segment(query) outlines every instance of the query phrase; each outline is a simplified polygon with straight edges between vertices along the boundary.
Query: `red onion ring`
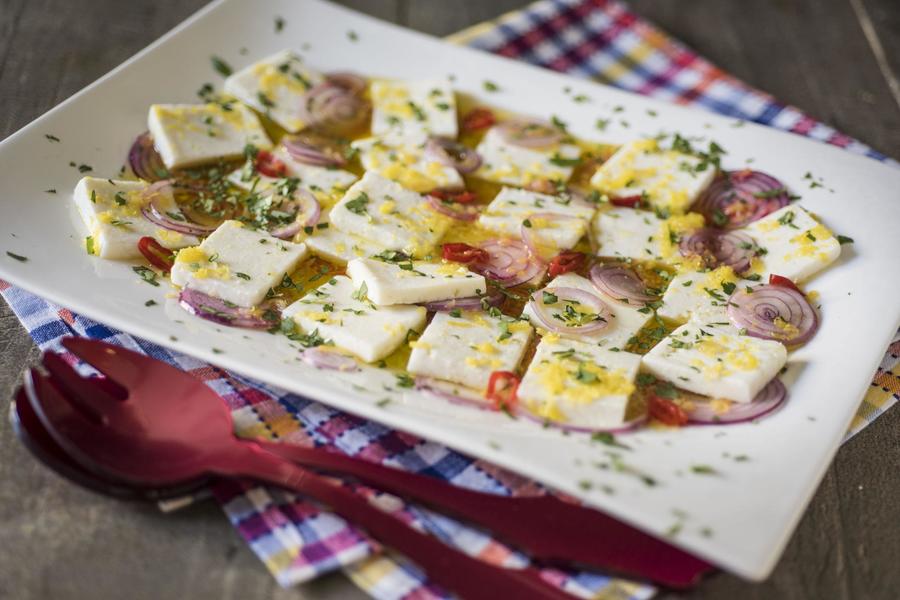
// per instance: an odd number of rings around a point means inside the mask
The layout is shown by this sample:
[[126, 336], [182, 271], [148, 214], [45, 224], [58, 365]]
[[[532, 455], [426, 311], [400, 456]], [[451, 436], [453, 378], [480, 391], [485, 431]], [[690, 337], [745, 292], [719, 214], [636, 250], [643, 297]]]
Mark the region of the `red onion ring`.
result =
[[445, 137], [432, 136], [425, 142], [424, 156], [429, 159], [451, 167], [462, 173], [471, 173], [478, 169], [482, 162], [480, 155], [474, 150], [460, 143]]
[[783, 383], [776, 377], [769, 382], [756, 396], [750, 403], [732, 403], [727, 412], [719, 413], [714, 410], [711, 402], [701, 401], [691, 401], [690, 409], [686, 411], [690, 422], [701, 425], [716, 425], [741, 423], [758, 419], [776, 410], [787, 399], [787, 390]]
[[719, 266], [730, 266], [737, 273], [743, 273], [751, 267], [751, 262], [757, 253], [757, 246], [754, 240], [748, 234], [738, 231], [726, 231], [710, 228], [701, 228], [684, 236], [680, 242], [679, 247], [680, 253], [684, 256], [700, 256], [708, 268], [715, 268]]
[[327, 167], [344, 167], [347, 163], [340, 145], [333, 139], [320, 133], [312, 131], [305, 131], [297, 135], [283, 138], [282, 143], [285, 149], [291, 157], [302, 163], [314, 166]]
[[352, 372], [359, 371], [360, 367], [355, 359], [349, 356], [335, 352], [322, 350], [320, 347], [312, 347], [301, 352], [300, 357], [303, 362], [318, 369], [334, 370], [344, 372]]
[[493, 405], [482, 398], [468, 397], [455, 394], [442, 389], [436, 381], [427, 377], [417, 376], [414, 381], [416, 390], [426, 392], [454, 404], [476, 408], [484, 410], [494, 410]]
[[268, 232], [275, 237], [282, 239], [290, 239], [300, 231], [303, 227], [315, 225], [319, 221], [321, 214], [321, 205], [313, 194], [305, 189], [297, 188], [281, 207], [286, 212], [290, 212], [292, 208], [296, 208], [296, 216], [293, 222], [272, 229]]
[[138, 136], [134, 141], [129, 151], [128, 158], [129, 167], [138, 178], [152, 182], [166, 179], [169, 175], [169, 171], [163, 162], [161, 157], [155, 148], [154, 143], [149, 131]]
[[[804, 295], [796, 290], [785, 286], [773, 285], [760, 285], [752, 288], [752, 292], [741, 289], [732, 294], [728, 301], [727, 310], [728, 317], [734, 326], [745, 331], [748, 335], [759, 338], [779, 341], [787, 345], [799, 345], [811, 339], [818, 329], [818, 316], [815, 310]], [[780, 327], [774, 322], [778, 318], [784, 324]]]
[[519, 240], [507, 239], [485, 241], [479, 246], [488, 253], [488, 259], [484, 261], [476, 261], [469, 265], [470, 270], [496, 281], [504, 287], [512, 287], [530, 281], [543, 272], [545, 266], [542, 261], [533, 257], [525, 244]]
[[502, 302], [504, 298], [503, 294], [497, 290], [492, 293], [484, 296], [476, 296], [429, 302], [422, 305], [429, 311], [436, 312], [447, 312], [454, 309], [467, 310], [482, 310], [485, 302], [489, 306], [499, 306]]
[[641, 415], [614, 427], [605, 428], [574, 425], [544, 418], [537, 415], [519, 406], [516, 410], [516, 415], [538, 423], [574, 433], [624, 433], [632, 431], [644, 424], [647, 420], [647, 415]]
[[161, 180], [150, 185], [143, 192], [143, 197], [149, 200], [141, 209], [142, 215], [149, 221], [165, 229], [188, 235], [199, 236], [204, 236], [213, 232], [217, 227], [204, 226], [188, 221], [186, 216], [182, 222], [171, 218], [156, 205], [156, 197], [160, 191], [171, 187], [171, 180]]
[[702, 213], [710, 225], [727, 229], [738, 228], [758, 220], [790, 203], [790, 195], [783, 184], [775, 178], [763, 172], [746, 169], [726, 172], [717, 177], [709, 187], [692, 206], [691, 211]]
[[606, 266], [597, 264], [592, 267], [589, 274], [592, 282], [598, 290], [610, 297], [628, 304], [643, 305], [655, 301], [657, 297], [649, 294], [643, 281], [636, 272], [631, 269], [620, 266]]
[[446, 201], [433, 195], [428, 194], [426, 199], [431, 207], [436, 211], [444, 215], [460, 221], [471, 222], [476, 220], [480, 213], [479, 209], [473, 205], [467, 205], [447, 200]]
[[[533, 256], [537, 258], [541, 257], [537, 244], [534, 238], [534, 226], [528, 227], [524, 222], [520, 227], [520, 234], [523, 241]], [[536, 213], [528, 216], [527, 220], [531, 223], [531, 219], [545, 219], [549, 221], [573, 220], [577, 221], [581, 219], [575, 216], [563, 215], [555, 213]]]
[[[609, 326], [611, 319], [611, 311], [607, 305], [600, 297], [581, 289], [568, 287], [556, 287], [535, 291], [531, 296], [529, 303], [534, 313], [547, 330], [557, 333], [571, 333], [588, 334], [600, 332]], [[597, 313], [597, 318], [586, 323], [570, 326], [552, 316], [546, 306], [543, 299], [544, 292], [555, 295], [560, 301], [567, 300], [573, 301], [590, 306]]]
[[255, 310], [236, 306], [202, 292], [185, 287], [179, 294], [179, 304], [188, 312], [196, 316], [219, 324], [236, 327], [256, 329], [268, 329], [277, 323], [269, 320], [257, 314]]
[[361, 96], [340, 84], [330, 80], [326, 80], [315, 86], [304, 96], [302, 107], [305, 121], [310, 125], [340, 131], [346, 131], [360, 126], [368, 120], [371, 104]]
[[511, 120], [503, 122], [496, 126], [499, 134], [508, 144], [534, 149], [550, 147], [560, 143], [563, 137], [562, 133], [556, 128], [549, 124], [540, 121], [518, 120]]

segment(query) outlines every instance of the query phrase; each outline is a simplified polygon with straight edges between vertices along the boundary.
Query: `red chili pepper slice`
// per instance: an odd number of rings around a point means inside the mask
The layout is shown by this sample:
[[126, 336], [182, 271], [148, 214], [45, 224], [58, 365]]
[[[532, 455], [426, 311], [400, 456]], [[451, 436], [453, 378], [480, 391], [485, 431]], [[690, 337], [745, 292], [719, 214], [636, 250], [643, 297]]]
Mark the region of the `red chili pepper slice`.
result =
[[463, 243], [445, 243], [442, 248], [442, 256], [445, 260], [463, 263], [468, 263], [486, 260], [489, 258], [488, 254], [485, 250]]
[[794, 282], [790, 279], [786, 277], [774, 274], [770, 274], [769, 281], [769, 285], [778, 286], [789, 288], [794, 290], [800, 293], [805, 295], [803, 291], [798, 288]]
[[495, 409], [499, 410], [514, 408], [516, 401], [516, 395], [520, 380], [518, 376], [511, 372], [507, 371], [493, 371], [490, 376], [485, 396], [493, 405]]
[[455, 192], [446, 190], [433, 190], [427, 194], [444, 201], [450, 201], [463, 204], [468, 204], [477, 200], [477, 194], [470, 191], [459, 191]]
[[579, 269], [585, 263], [586, 257], [584, 253], [572, 251], [564, 251], [552, 259], [549, 264], [548, 271], [550, 276], [553, 277]]
[[287, 176], [287, 167], [285, 163], [276, 157], [271, 152], [264, 150], [259, 150], [256, 156], [255, 163], [256, 170], [262, 174], [274, 178]]
[[673, 426], [682, 426], [688, 423], [688, 416], [684, 410], [673, 401], [651, 394], [648, 398], [648, 411], [650, 416], [656, 420], [666, 425]]
[[470, 132], [487, 128], [495, 124], [496, 118], [491, 110], [484, 108], [475, 108], [464, 116], [462, 123], [462, 130]]
[[174, 265], [174, 259], [173, 252], [159, 244], [153, 237], [145, 236], [139, 239], [137, 246], [142, 255], [155, 267], [165, 272], [169, 272]]
[[610, 203], [616, 206], [633, 208], [639, 205], [642, 199], [642, 195], [632, 195], [630, 196], [616, 197], [610, 198]]

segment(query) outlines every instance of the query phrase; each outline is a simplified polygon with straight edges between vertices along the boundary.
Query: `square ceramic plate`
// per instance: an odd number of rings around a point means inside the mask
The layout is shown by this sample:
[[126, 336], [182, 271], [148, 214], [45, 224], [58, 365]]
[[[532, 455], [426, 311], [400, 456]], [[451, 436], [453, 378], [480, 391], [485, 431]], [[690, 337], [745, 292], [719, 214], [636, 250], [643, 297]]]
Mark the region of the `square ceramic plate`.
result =
[[[669, 535], [676, 544], [744, 577], [761, 580], [770, 572], [836, 450], [887, 343], [900, 322], [900, 278], [897, 273], [900, 171], [822, 144], [752, 124], [736, 127], [733, 120], [670, 105], [442, 42], [317, 0], [222, 1], [210, 5], [140, 54], [0, 144], [0, 277], [50, 300], [138, 336], [337, 407], [440, 442], [514, 470], [583, 499], [650, 533]], [[786, 379], [791, 397], [783, 409], [757, 424], [644, 431], [620, 438], [630, 449], [615, 448], [495, 414], [453, 406], [404, 390], [382, 391], [395, 382], [390, 374], [325, 376], [297, 362], [296, 353], [265, 333], [228, 330], [192, 319], [166, 299], [167, 287], [152, 288], [135, 276], [129, 265], [98, 260], [84, 253], [84, 232], [72, 208], [71, 191], [81, 175], [68, 162], [89, 163], [97, 176], [116, 176], [134, 136], [146, 128], [147, 107], [153, 102], [195, 102], [197, 89], [206, 81], [222, 82], [210, 65], [210, 56], [217, 54], [237, 68], [285, 47], [292, 47], [321, 70], [351, 70], [376, 77], [419, 78], [453, 73], [457, 90], [484, 97], [484, 79], [495, 81], [500, 89], [483, 100], [526, 115], [559, 115], [576, 135], [596, 140], [595, 120], [621, 104], [630, 128], [612, 125], [604, 140], [616, 142], [665, 130], [715, 140], [727, 150], [726, 169], [750, 163], [783, 179], [834, 231], [856, 238], [856, 245], [844, 246], [841, 260], [808, 284], [820, 294], [824, 324], [812, 343], [793, 354]], [[592, 100], [576, 104], [562, 90], [568, 86]], [[275, 15], [285, 18], [284, 31], [274, 34]], [[697, 465], [713, 467], [715, 475], [694, 472]], [[6, 251], [29, 257], [26, 263], [10, 259]], [[824, 185], [810, 188], [809, 172]], [[61, 142], [49, 143], [44, 134], [56, 135]], [[152, 297], [161, 305], [144, 307]]]

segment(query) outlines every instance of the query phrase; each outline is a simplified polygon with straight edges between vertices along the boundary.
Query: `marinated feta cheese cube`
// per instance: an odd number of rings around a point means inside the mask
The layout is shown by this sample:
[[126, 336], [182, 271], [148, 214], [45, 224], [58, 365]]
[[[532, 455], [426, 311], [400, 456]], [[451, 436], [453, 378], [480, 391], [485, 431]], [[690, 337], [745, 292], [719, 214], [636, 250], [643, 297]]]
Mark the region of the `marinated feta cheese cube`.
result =
[[271, 147], [271, 143], [256, 114], [241, 103], [232, 103], [227, 110], [217, 103], [199, 104], [154, 104], [149, 108], [148, 127], [157, 150], [166, 166], [171, 169], [193, 166], [221, 159], [239, 158], [248, 143], [265, 150]]
[[670, 382], [678, 387], [702, 395], [745, 403], [752, 401], [759, 391], [777, 374], [787, 361], [787, 352], [784, 345], [776, 341], [764, 340], [742, 335], [727, 329], [700, 325], [692, 321], [679, 327], [642, 358], [643, 368], [660, 379]]
[[176, 221], [186, 221], [174, 199], [170, 188], [164, 187], [150, 191], [150, 184], [143, 182], [83, 177], [74, 190], [74, 202], [89, 232], [86, 244], [89, 253], [108, 259], [128, 259], [142, 256], [137, 245], [141, 237], [151, 236], [166, 248], [175, 249], [196, 244], [198, 238], [166, 229], [145, 218], [142, 213], [142, 208], [152, 201], [157, 209]]
[[323, 75], [303, 65], [303, 59], [287, 49], [246, 67], [228, 77], [224, 84], [224, 91], [249, 106], [266, 115], [283, 128], [292, 133], [299, 131], [305, 127], [304, 98], [311, 88], [324, 80]]
[[641, 361], [641, 355], [624, 352], [616, 352], [601, 348], [594, 344], [564, 338], [554, 335], [545, 335], [538, 345], [534, 356], [517, 391], [517, 399], [528, 411], [541, 418], [587, 428], [606, 428], [619, 426], [625, 422], [629, 399], [635, 388], [635, 380]]
[[440, 214], [431, 207], [423, 196], [406, 188], [376, 173], [369, 171], [361, 179], [348, 189], [345, 195], [329, 212], [331, 225], [343, 232], [351, 233], [367, 239], [384, 250], [397, 250], [412, 256], [424, 256], [433, 248], [450, 225], [450, 218]]
[[316, 333], [322, 338], [368, 362], [373, 362], [387, 357], [408, 339], [409, 331], [420, 331], [425, 324], [426, 311], [423, 307], [402, 305], [376, 307], [366, 298], [366, 289], [356, 287], [348, 277], [342, 275], [333, 277], [326, 283], [284, 309], [283, 316], [294, 320], [305, 334]]
[[418, 340], [409, 344], [413, 347], [407, 368], [411, 374], [430, 377], [459, 384], [481, 391], [486, 389], [491, 373], [495, 371], [515, 371], [522, 359], [534, 331], [528, 323], [501, 315], [494, 316], [481, 312], [462, 311], [452, 313], [438, 312]]
[[641, 260], [657, 260], [662, 258], [661, 241], [661, 226], [665, 221], [652, 212], [623, 207], [612, 207], [599, 210], [593, 222], [593, 233], [598, 255], [604, 257]]
[[381, 259], [361, 258], [352, 260], [347, 264], [347, 273], [357, 287], [366, 286], [368, 298], [378, 305], [413, 304], [475, 296], [485, 293], [487, 285], [484, 277], [471, 272], [463, 265], [451, 262], [435, 263], [407, 260], [389, 262]]
[[[555, 327], [553, 333], [565, 337], [600, 344], [604, 348], [621, 350], [639, 332], [652, 316], [652, 310], [641, 311], [639, 307], [631, 306], [607, 295], [596, 288], [591, 281], [574, 273], [566, 273], [556, 277], [539, 293], [551, 321]], [[555, 288], [573, 288], [590, 293], [604, 302], [610, 313], [609, 323], [604, 329], [591, 333], [582, 333], [578, 331], [580, 324], [589, 324], [596, 313], [592, 307], [557, 297], [552, 293]], [[536, 328], [548, 330], [548, 325], [540, 319], [533, 305], [535, 301], [530, 301], [525, 307], [523, 313]]]
[[605, 162], [600, 166], [591, 179], [591, 185], [599, 191], [613, 197], [644, 196], [652, 207], [674, 214], [685, 213], [699, 195], [712, 181], [715, 175], [715, 167], [704, 163], [700, 158], [673, 150], [662, 150], [655, 140], [640, 140], [625, 143]]
[[479, 224], [486, 229], [512, 237], [520, 237], [523, 226], [530, 227], [533, 238], [536, 244], [557, 249], [573, 248], [586, 232], [595, 207], [580, 203], [570, 197], [555, 196], [514, 188], [504, 187], [479, 216]]
[[416, 81], [391, 81], [381, 80], [372, 82], [370, 88], [373, 107], [371, 130], [375, 136], [391, 133], [410, 134], [426, 134], [456, 138], [458, 133], [455, 94], [448, 80], [435, 79]]
[[342, 232], [333, 227], [329, 223], [327, 227], [322, 228], [323, 223], [320, 223], [311, 236], [306, 239], [305, 243], [313, 254], [321, 258], [338, 264], [343, 265], [356, 258], [363, 258], [375, 255], [383, 251], [381, 246], [361, 237]]
[[351, 145], [358, 150], [361, 163], [366, 170], [376, 172], [389, 179], [394, 180], [408, 189], [419, 192], [426, 192], [436, 189], [452, 189], [465, 187], [464, 180], [456, 169], [431, 158], [425, 153], [426, 135], [412, 135], [406, 136], [386, 135], [379, 137], [370, 137], [354, 141]]
[[581, 151], [577, 145], [569, 143], [559, 143], [543, 148], [530, 148], [509, 143], [503, 136], [497, 127], [491, 127], [476, 149], [482, 160], [482, 166], [474, 173], [477, 177], [490, 181], [522, 187], [542, 181], [565, 182], [571, 177], [574, 164], [580, 156]]
[[730, 266], [723, 266], [711, 271], [687, 271], [674, 275], [661, 299], [661, 305], [657, 310], [658, 316], [681, 322], [694, 318], [709, 323], [728, 323], [726, 310], [728, 299], [738, 285], [743, 285]]
[[285, 275], [296, 269], [307, 253], [306, 245], [284, 241], [261, 231], [249, 229], [237, 221], [225, 221], [198, 246], [183, 249], [177, 254], [171, 273], [171, 281], [177, 285], [191, 288], [242, 307], [253, 307], [262, 302], [269, 290], [279, 285]]
[[840, 244], [831, 231], [798, 205], [788, 205], [747, 226], [742, 230], [749, 234], [765, 252], [759, 258], [752, 271], [759, 274], [766, 280], [770, 274], [776, 274], [791, 279], [796, 282], [804, 281], [836, 260], [841, 253]]
[[[311, 192], [322, 202], [327, 201], [336, 196], [340, 198], [349, 186], [357, 180], [357, 176], [351, 172], [337, 168], [323, 167], [305, 164], [294, 159], [282, 146], [272, 151], [272, 155], [286, 167], [285, 177], [298, 179], [300, 188]], [[270, 177], [259, 172], [249, 162], [242, 167], [229, 174], [228, 179], [231, 183], [246, 190], [252, 189], [259, 191], [267, 189], [284, 181], [284, 178]]]

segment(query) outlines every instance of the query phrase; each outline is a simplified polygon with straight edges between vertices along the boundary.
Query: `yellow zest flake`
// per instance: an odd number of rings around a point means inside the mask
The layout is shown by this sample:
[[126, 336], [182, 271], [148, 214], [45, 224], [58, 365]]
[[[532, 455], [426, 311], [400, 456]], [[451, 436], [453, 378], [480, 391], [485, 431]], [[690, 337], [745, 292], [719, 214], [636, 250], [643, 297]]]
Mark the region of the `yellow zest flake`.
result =
[[112, 214], [112, 211], [105, 211], [97, 214], [97, 220], [101, 223], [107, 224], [111, 222], [117, 218]]
[[180, 250], [175, 258], [175, 262], [182, 263], [194, 263], [207, 262], [207, 255], [198, 245], [193, 247], [187, 247]]
[[546, 332], [542, 329], [541, 331], [542, 340], [549, 344], [553, 344], [559, 342], [560, 338], [558, 334], [554, 333]]
[[447, 322], [447, 324], [453, 326], [463, 328], [470, 328], [475, 326], [475, 324], [467, 321], [452, 320]]
[[387, 200], [381, 204], [378, 210], [382, 214], [389, 214], [393, 212], [396, 208], [396, 202], [392, 200]]
[[727, 413], [730, 410], [734, 403], [728, 400], [715, 398], [710, 400], [708, 404], [715, 414], [719, 414], [719, 415]]
[[763, 222], [759, 222], [755, 224], [756, 228], [760, 231], [765, 232], [769, 232], [773, 231], [777, 229], [782, 225], [778, 220], [771, 219]]
[[392, 163], [381, 169], [380, 173], [385, 177], [396, 181], [408, 189], [419, 192], [429, 191], [437, 186], [434, 180], [415, 170], [398, 163]]
[[805, 295], [810, 302], [815, 302], [820, 297], [820, 293], [819, 292], [814, 290], [809, 290], [811, 291], [807, 291]]
[[446, 176], [445, 167], [440, 163], [436, 161], [431, 161], [426, 164], [425, 171], [426, 175], [430, 178], [434, 180], [440, 181], [444, 180]]
[[[571, 404], [588, 404], [609, 396], [629, 396], [635, 389], [634, 383], [620, 370], [610, 371], [591, 362], [563, 361], [547, 361], [530, 367], [538, 378], [539, 383], [550, 397], [557, 397]], [[595, 379], [589, 382], [577, 380], [578, 369], [594, 375]]]
[[728, 348], [710, 338], [705, 338], [697, 344], [697, 349], [702, 353], [708, 356], [715, 357], [715, 356], [724, 355]]
[[161, 228], [156, 231], [156, 238], [160, 241], [164, 243], [172, 245], [180, 243], [184, 236], [181, 233]]
[[495, 358], [493, 359], [485, 357], [473, 357], [466, 357], [464, 361], [467, 366], [478, 368], [488, 366], [493, 370], [500, 370], [503, 366], [503, 361]]
[[[822, 261], [827, 260], [827, 255], [819, 249], [818, 243], [833, 238], [832, 234], [823, 224], [819, 224], [814, 227], [790, 239], [791, 243], [800, 247], [796, 251], [797, 256], [807, 257], [819, 254]], [[789, 253], [786, 257], [786, 259], [790, 257]]]
[[555, 398], [547, 398], [545, 402], [541, 403], [529, 402], [529, 408], [533, 413], [542, 418], [552, 421], [565, 421], [565, 416], [560, 409]]
[[427, 351], [432, 349], [434, 347], [427, 342], [417, 340], [409, 341], [409, 347], [415, 349], [419, 349]]
[[773, 325], [779, 330], [776, 335], [782, 339], [793, 339], [799, 335], [799, 329], [794, 325], [784, 320], [779, 316], [773, 320]]
[[660, 241], [661, 253], [661, 257], [669, 259], [679, 259], [680, 255], [677, 250], [677, 244], [673, 243], [672, 238], [677, 237], [703, 227], [705, 223], [703, 215], [691, 212], [683, 215], [679, 215], [670, 217], [661, 223], [658, 236]]
[[303, 311], [296, 314], [303, 317], [320, 323], [331, 324], [337, 322], [337, 321], [332, 313], [321, 311]]
[[708, 273], [706, 279], [706, 287], [712, 290], [717, 290], [721, 289], [724, 283], [732, 283], [736, 284], [738, 282], [738, 278], [731, 266], [722, 266]]
[[[509, 331], [516, 333], [527, 333], [531, 331], [531, 327], [530, 324], [524, 321], [515, 321], [517, 322], [510, 323], [508, 327]], [[553, 336], [553, 334], [549, 334], [549, 336], [545, 336], [545, 340]], [[559, 340], [557, 335], [554, 341]]]
[[341, 242], [335, 244], [335, 251], [339, 254], [345, 254], [347, 248], [345, 243]]
[[474, 346], [474, 349], [480, 352], [485, 354], [494, 355], [499, 353], [498, 349], [489, 342], [483, 342]]
[[193, 271], [192, 273], [195, 278], [202, 279], [212, 278], [217, 279], [228, 279], [230, 275], [230, 270], [229, 265], [209, 263], [215, 266], [201, 267]]
[[457, 275], [464, 276], [470, 273], [467, 268], [455, 262], [443, 261], [441, 265], [437, 269], [438, 274], [450, 276]]

